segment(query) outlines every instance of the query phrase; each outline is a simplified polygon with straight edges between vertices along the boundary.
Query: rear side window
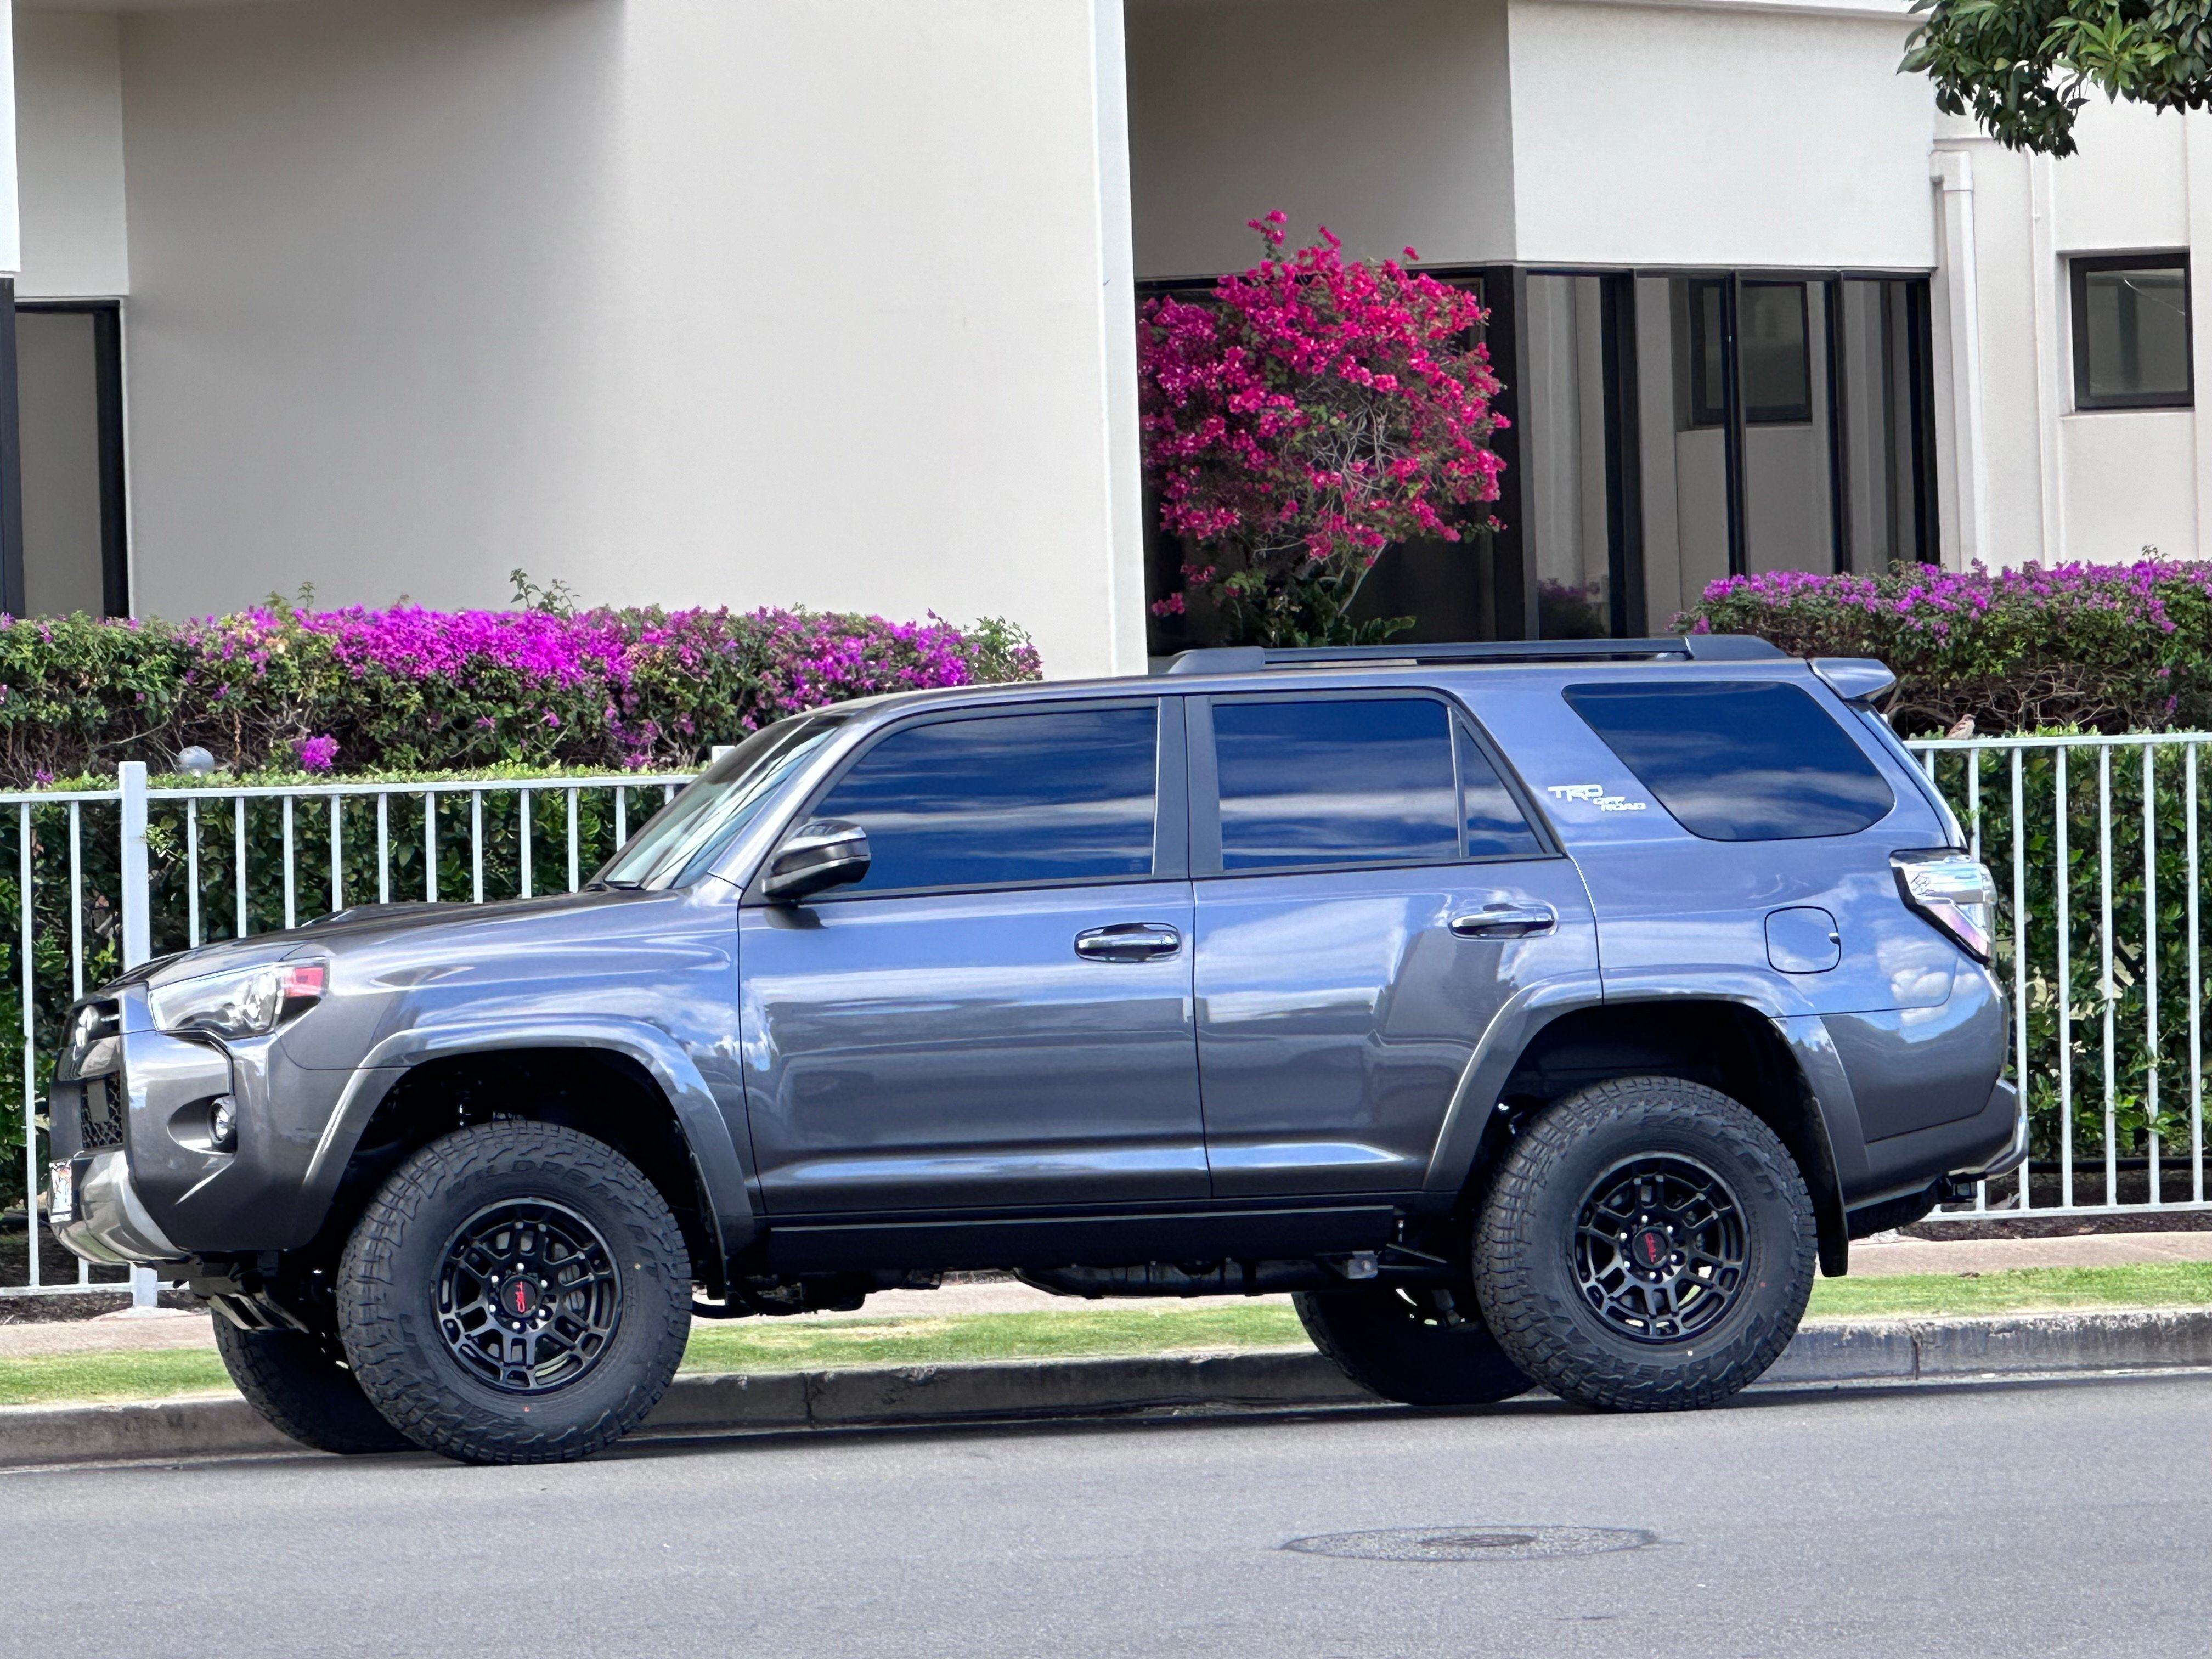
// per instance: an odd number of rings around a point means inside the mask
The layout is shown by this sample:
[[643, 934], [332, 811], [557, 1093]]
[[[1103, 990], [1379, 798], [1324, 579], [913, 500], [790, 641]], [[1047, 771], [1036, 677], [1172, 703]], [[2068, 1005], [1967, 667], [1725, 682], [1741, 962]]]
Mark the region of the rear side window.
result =
[[1541, 848], [1486, 757], [1440, 702], [1431, 698], [1221, 699], [1212, 706], [1224, 872], [1447, 861], [1465, 856], [1538, 852]]
[[1866, 829], [1890, 812], [1895, 798], [1875, 764], [1827, 713], [1801, 688], [1773, 682], [1632, 682], [1569, 686], [1565, 700], [1650, 792], [1686, 829], [1702, 838], [1730, 842], [1844, 836]]
[[858, 822], [869, 836], [872, 860], [868, 875], [845, 893], [1148, 876], [1153, 866], [1158, 714], [1150, 707], [1030, 713], [935, 722], [894, 732], [867, 750], [812, 811], [812, 817]]

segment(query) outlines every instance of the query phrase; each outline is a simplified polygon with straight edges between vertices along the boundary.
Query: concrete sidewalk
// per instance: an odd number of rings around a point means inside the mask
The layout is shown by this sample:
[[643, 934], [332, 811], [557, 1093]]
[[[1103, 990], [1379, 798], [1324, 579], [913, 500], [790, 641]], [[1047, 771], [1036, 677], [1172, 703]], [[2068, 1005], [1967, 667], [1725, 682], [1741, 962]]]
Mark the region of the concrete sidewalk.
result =
[[[2212, 1231], [2081, 1236], [2052, 1239], [1932, 1242], [1905, 1237], [1862, 1241], [1852, 1247], [1853, 1275], [1881, 1277], [1921, 1274], [1990, 1273], [2031, 1267], [2093, 1267], [2164, 1262], [2212, 1261]], [[213, 1335], [208, 1315], [167, 1311], [154, 1316], [106, 1315], [91, 1320], [0, 1326], [0, 1357], [212, 1347]], [[1052, 1295], [1011, 1280], [958, 1281], [935, 1291], [893, 1291], [872, 1295], [862, 1311], [866, 1317], [936, 1318], [986, 1313], [1066, 1313], [1107, 1304]], [[1287, 1304], [1286, 1295], [1253, 1299]], [[809, 1315], [801, 1319], [842, 1318], [852, 1315]]]

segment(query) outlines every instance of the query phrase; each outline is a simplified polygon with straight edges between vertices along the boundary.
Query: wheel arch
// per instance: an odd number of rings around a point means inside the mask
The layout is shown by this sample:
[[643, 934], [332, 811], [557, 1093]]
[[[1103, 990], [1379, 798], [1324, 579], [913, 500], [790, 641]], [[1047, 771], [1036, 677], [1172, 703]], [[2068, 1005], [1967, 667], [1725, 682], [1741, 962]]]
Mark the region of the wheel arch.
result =
[[1799, 1167], [1814, 1206], [1823, 1273], [1837, 1276], [1848, 1268], [1848, 1225], [1835, 1152], [1822, 1104], [1790, 1042], [1765, 1012], [1723, 997], [1594, 1002], [1558, 1011], [1530, 1030], [1509, 1062], [1493, 1061], [1494, 1091], [1486, 1091], [1480, 1129], [1455, 1176], [1444, 1176], [1461, 1211], [1479, 1201], [1521, 1121], [1577, 1090], [1605, 1079], [1639, 1075], [1669, 1076], [1714, 1088], [1744, 1105], [1774, 1131]]
[[362, 1066], [317, 1151], [308, 1184], [330, 1194], [322, 1235], [339, 1242], [385, 1175], [410, 1153], [456, 1127], [508, 1117], [562, 1124], [605, 1142], [638, 1166], [677, 1214], [698, 1277], [720, 1294], [730, 1255], [750, 1242], [756, 1226], [742, 1147], [690, 1058], [658, 1032], [642, 1039], [628, 1030], [568, 1028], [398, 1035]]

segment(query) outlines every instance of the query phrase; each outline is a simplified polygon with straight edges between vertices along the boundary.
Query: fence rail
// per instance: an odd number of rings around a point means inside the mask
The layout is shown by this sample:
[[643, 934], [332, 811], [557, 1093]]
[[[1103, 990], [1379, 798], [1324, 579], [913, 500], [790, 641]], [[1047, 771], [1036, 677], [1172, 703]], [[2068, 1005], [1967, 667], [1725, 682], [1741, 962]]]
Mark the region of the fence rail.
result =
[[[13, 1042], [21, 1066], [0, 1067], [0, 1157], [20, 1156], [21, 1204], [0, 1206], [0, 1297], [125, 1290], [121, 1271], [91, 1270], [40, 1236], [44, 1092], [67, 1006], [88, 988], [156, 953], [295, 926], [356, 903], [415, 898], [478, 902], [574, 889], [688, 779], [670, 775], [149, 789], [142, 765], [125, 765], [115, 790], [0, 794], [0, 952], [14, 994], [0, 994], [0, 1049]], [[1909, 745], [1997, 877], [1997, 966], [2010, 994], [2011, 1064], [2033, 1130], [2031, 1164], [1932, 1220], [2207, 1209], [2202, 927], [2212, 865], [2200, 851], [2200, 792], [2211, 734], [1928, 740]]]

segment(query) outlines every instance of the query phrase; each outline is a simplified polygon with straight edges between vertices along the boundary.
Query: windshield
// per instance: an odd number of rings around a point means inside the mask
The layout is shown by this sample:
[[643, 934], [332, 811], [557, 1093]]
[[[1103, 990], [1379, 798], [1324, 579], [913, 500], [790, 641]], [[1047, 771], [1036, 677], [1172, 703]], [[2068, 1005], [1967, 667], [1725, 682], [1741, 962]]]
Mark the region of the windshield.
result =
[[843, 716], [819, 714], [787, 718], [756, 732], [705, 771], [647, 823], [594, 878], [594, 885], [661, 889], [686, 884], [702, 876], [753, 819], [781, 782], [806, 761], [843, 723]]

